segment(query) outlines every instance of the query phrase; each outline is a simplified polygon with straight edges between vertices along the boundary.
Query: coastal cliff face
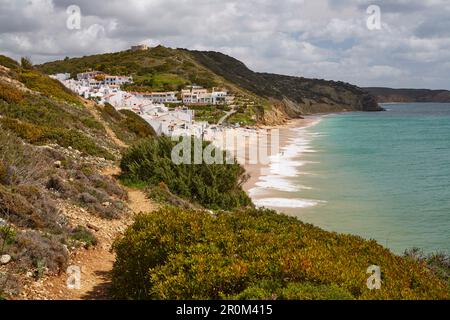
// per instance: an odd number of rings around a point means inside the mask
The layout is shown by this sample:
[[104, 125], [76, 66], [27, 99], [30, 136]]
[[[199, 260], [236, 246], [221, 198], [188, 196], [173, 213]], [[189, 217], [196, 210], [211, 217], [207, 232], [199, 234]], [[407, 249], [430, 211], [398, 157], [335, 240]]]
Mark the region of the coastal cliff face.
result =
[[347, 83], [280, 75], [265, 73], [257, 73], [250, 70], [240, 61], [218, 52], [189, 51], [199, 63], [226, 79], [259, 96], [278, 101], [274, 106], [280, 108], [287, 117], [297, 117], [303, 115], [318, 113], [350, 111], [380, 111], [384, 110], [378, 104], [374, 96], [358, 87]]
[[366, 91], [376, 97], [379, 103], [387, 103], [391, 102], [398, 103], [429, 102], [442, 103], [450, 103], [450, 91], [444, 90], [411, 89], [399, 89], [383, 88], [374, 87], [370, 88], [364, 88]]

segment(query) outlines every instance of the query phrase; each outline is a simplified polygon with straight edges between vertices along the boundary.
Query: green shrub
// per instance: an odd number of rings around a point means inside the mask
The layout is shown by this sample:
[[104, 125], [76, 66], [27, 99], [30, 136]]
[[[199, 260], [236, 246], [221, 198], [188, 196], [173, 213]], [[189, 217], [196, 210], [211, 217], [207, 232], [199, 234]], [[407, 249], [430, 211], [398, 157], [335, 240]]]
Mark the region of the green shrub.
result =
[[[450, 299], [446, 283], [437, 278], [431, 271], [422, 264], [396, 256], [373, 241], [367, 241], [359, 237], [326, 232], [310, 225], [304, 224], [296, 219], [265, 210], [250, 210], [214, 215], [200, 211], [165, 208], [155, 213], [138, 216], [134, 223], [114, 245], [117, 258], [113, 270], [112, 292], [117, 299], [227, 299], [231, 298], [250, 299], [411, 299]], [[382, 289], [372, 291], [367, 288], [367, 268], [374, 264], [380, 266], [382, 273]]]
[[8, 246], [14, 243], [17, 234], [15, 229], [12, 226], [8, 225], [4, 225], [0, 226], [0, 238], [1, 242], [0, 247], [0, 255], [4, 254], [7, 247]]
[[103, 157], [110, 160], [114, 160], [115, 158], [111, 153], [102, 147], [98, 146], [93, 140], [79, 131], [74, 129], [54, 128], [55, 127], [39, 126], [7, 117], [0, 118], [0, 123], [3, 128], [11, 131], [19, 137], [33, 144], [43, 144], [49, 142], [55, 142], [64, 147], [71, 147], [92, 156]]
[[187, 209], [197, 209], [199, 208], [188, 201], [181, 198], [171, 193], [170, 191], [164, 183], [162, 183], [158, 186], [156, 186], [147, 188], [145, 192], [148, 198], [154, 201], [159, 204], [173, 206], [182, 208]]
[[144, 138], [149, 137], [156, 136], [154, 129], [144, 120], [139, 116], [133, 112], [129, 110], [121, 110], [120, 113], [126, 117], [121, 123], [138, 137], [136, 138]]
[[353, 300], [354, 298], [348, 291], [340, 287], [335, 284], [327, 285], [316, 285], [307, 283], [303, 284], [293, 283], [289, 283], [286, 288], [282, 289], [279, 293], [278, 298], [284, 300]]
[[59, 101], [73, 104], [81, 106], [81, 101], [77, 95], [62, 85], [59, 81], [46, 76], [35, 70], [23, 69], [20, 74], [19, 79], [25, 86], [31, 90], [39, 92], [44, 96], [49, 98], [53, 98]]
[[72, 231], [71, 236], [72, 239], [83, 243], [86, 248], [93, 247], [91, 246], [96, 246], [98, 243], [98, 241], [94, 234], [89, 230], [82, 226], [78, 226]]
[[0, 83], [0, 99], [1, 99], [8, 103], [20, 103], [24, 98], [22, 92], [18, 89], [11, 85], [1, 82]]
[[8, 68], [13, 69], [17, 69], [19, 66], [19, 64], [14, 60], [8, 57], [1, 55], [0, 56], [0, 65], [1, 65]]
[[[136, 185], [158, 186], [162, 181], [173, 194], [200, 204], [208, 208], [228, 210], [252, 205], [251, 201], [241, 187], [246, 178], [245, 171], [236, 161], [229, 165], [214, 164], [210, 165], [205, 163], [199, 164], [186, 164], [176, 165], [171, 158], [172, 151], [177, 143], [166, 137], [147, 139], [130, 148], [123, 156], [121, 163], [122, 179], [127, 183]], [[204, 143], [205, 148], [209, 143]], [[217, 149], [216, 152], [223, 152]]]
[[30, 58], [26, 57], [22, 57], [21, 60], [21, 65], [23, 69], [33, 69], [33, 63], [32, 63]]

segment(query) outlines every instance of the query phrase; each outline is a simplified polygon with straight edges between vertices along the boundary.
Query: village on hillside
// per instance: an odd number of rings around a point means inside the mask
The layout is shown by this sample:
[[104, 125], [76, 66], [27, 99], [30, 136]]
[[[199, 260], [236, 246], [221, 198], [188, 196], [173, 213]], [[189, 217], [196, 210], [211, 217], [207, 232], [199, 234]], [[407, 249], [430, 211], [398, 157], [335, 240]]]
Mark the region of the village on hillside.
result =
[[[109, 75], [99, 71], [90, 71], [77, 74], [75, 79], [68, 73], [63, 73], [52, 75], [53, 79], [59, 80], [63, 85], [84, 98], [93, 100], [102, 105], [109, 104], [117, 110], [127, 109], [133, 111], [150, 124], [158, 135], [175, 136], [183, 136], [187, 135], [199, 137], [204, 137], [225, 129], [224, 124], [227, 118], [235, 113], [235, 96], [224, 89], [214, 88], [210, 90], [197, 85], [188, 86], [180, 91], [162, 92], [134, 92], [124, 91], [122, 86], [133, 83], [133, 77]], [[204, 121], [196, 121], [196, 113], [194, 108], [202, 107], [223, 108], [223, 116], [215, 123]]]

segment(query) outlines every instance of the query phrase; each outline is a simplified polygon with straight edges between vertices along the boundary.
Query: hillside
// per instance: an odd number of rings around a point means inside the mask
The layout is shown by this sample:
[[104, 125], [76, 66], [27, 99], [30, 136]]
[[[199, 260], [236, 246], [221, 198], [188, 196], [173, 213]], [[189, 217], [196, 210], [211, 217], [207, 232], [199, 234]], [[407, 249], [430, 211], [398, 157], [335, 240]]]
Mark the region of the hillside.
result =
[[316, 80], [270, 74], [256, 73], [250, 70], [241, 62], [231, 57], [215, 52], [190, 51], [185, 49], [172, 49], [159, 46], [149, 50], [136, 52], [128, 51], [84, 57], [46, 63], [37, 67], [42, 71], [48, 74], [70, 72], [73, 76], [77, 73], [89, 70], [98, 70], [117, 75], [133, 75], [136, 83], [126, 89], [137, 91], [179, 90], [184, 86], [190, 84], [197, 84], [208, 88], [217, 87], [224, 87], [232, 91], [237, 97], [237, 102], [240, 118], [253, 120], [259, 123], [273, 124], [281, 123], [287, 118], [294, 118], [306, 114], [342, 111], [381, 111], [373, 97], [357, 87], [346, 83]]
[[216, 52], [212, 52], [190, 51], [197, 61], [224, 78], [262, 97], [284, 102], [285, 112], [294, 117], [299, 114], [305, 114], [340, 111], [381, 111], [373, 97], [357, 87], [346, 83], [296, 77], [265, 73], [256, 73], [247, 68], [243, 63], [229, 56]]
[[[112, 236], [111, 226], [120, 226], [128, 216], [128, 193], [115, 179], [102, 171], [114, 166], [126, 146], [117, 136], [129, 141], [134, 141], [155, 134], [149, 125], [133, 114], [113, 112], [84, 101], [66, 89], [57, 81], [51, 79], [24, 62], [24, 67], [4, 56], [0, 56], [0, 256], [5, 257], [0, 266], [0, 297], [27, 298], [45, 297], [43, 287], [32, 293], [30, 289], [50, 277], [65, 273], [66, 269], [75, 259], [80, 260], [80, 254], [89, 258], [91, 250], [84, 253], [85, 248], [95, 250], [95, 254], [103, 257], [108, 252], [103, 249]], [[106, 226], [102, 230], [96, 226]]]
[[377, 87], [372, 87], [368, 88], [363, 88], [376, 97], [379, 103], [387, 103], [391, 102], [398, 103], [423, 102], [450, 103], [450, 91], [444, 90], [413, 89], [396, 89]]
[[[449, 299], [448, 283], [449, 275], [448, 257], [438, 255], [425, 258], [413, 252], [404, 257], [397, 256], [374, 242], [351, 236], [327, 232], [276, 212], [256, 209], [241, 188], [246, 174], [238, 164], [224, 166], [207, 164], [175, 166], [171, 160], [172, 141], [157, 137], [146, 123], [134, 115], [84, 101], [24, 61], [22, 65], [0, 55], [0, 256], [8, 258], [0, 267], [0, 299], [94, 299], [117, 298], [150, 299], [255, 299]], [[383, 290], [370, 292], [366, 286], [367, 266], [378, 263], [383, 271]], [[71, 263], [82, 267], [82, 290], [68, 290], [66, 269]], [[246, 89], [236, 89], [250, 96]]]

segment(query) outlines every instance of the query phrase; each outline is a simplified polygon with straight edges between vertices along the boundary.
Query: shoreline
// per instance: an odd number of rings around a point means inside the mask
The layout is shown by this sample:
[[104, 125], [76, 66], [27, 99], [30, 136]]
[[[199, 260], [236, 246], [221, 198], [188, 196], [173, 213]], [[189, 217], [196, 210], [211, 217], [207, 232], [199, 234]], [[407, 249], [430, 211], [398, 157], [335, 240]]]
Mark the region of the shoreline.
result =
[[[286, 147], [289, 146], [293, 139], [298, 138], [298, 135], [291, 129], [303, 129], [314, 126], [322, 120], [325, 115], [315, 115], [311, 116], [307, 116], [303, 119], [292, 119], [286, 124], [263, 129], [268, 130], [278, 129], [280, 134], [279, 148], [283, 155], [277, 154], [271, 154], [271, 156], [276, 156], [283, 157]], [[261, 182], [261, 178], [270, 175], [270, 168], [273, 163], [271, 160], [268, 164], [251, 164], [246, 160], [243, 166], [250, 178], [243, 185], [244, 190], [253, 201], [254, 199], [254, 195], [252, 195], [252, 190], [259, 187], [256, 185]], [[271, 148], [271, 144], [269, 139], [268, 144], [268, 148]]]

